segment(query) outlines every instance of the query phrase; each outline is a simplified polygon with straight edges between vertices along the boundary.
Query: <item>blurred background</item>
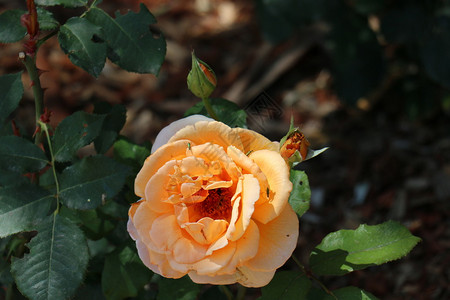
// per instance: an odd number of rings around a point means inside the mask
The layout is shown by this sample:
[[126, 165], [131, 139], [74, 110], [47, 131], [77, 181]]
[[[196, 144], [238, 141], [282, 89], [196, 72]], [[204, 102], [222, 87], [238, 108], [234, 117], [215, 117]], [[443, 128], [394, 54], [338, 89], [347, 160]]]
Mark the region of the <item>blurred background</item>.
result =
[[[190, 68], [192, 50], [216, 72], [219, 84], [212, 96], [226, 98], [247, 111], [249, 128], [256, 130], [273, 140], [279, 140], [287, 132], [291, 116], [309, 139], [313, 148], [330, 147], [327, 152], [299, 166], [308, 173], [312, 191], [311, 210], [301, 218], [299, 246], [296, 253], [306, 265], [309, 253], [329, 232], [344, 228], [355, 229], [360, 223], [375, 224], [392, 219], [402, 223], [423, 240], [406, 258], [381, 266], [355, 272], [340, 278], [325, 278], [324, 282], [331, 288], [355, 285], [373, 293], [381, 299], [450, 299], [450, 1], [442, 0], [246, 0], [242, 1], [220, 0], [148, 0], [143, 1], [158, 20], [157, 27], [165, 37], [167, 44], [167, 55], [158, 77], [127, 72], [108, 62], [98, 80], [73, 65], [59, 47], [55, 36], [38, 51], [37, 66], [46, 71], [40, 78], [45, 89], [46, 105], [53, 112], [51, 123], [54, 127], [64, 118], [76, 110], [92, 111], [94, 101], [106, 101], [112, 104], [125, 104], [128, 110], [127, 123], [121, 133], [137, 143], [152, 142], [160, 129], [183, 115], [185, 111], [199, 101], [187, 90], [186, 77]], [[0, 45], [0, 75], [21, 71], [23, 67], [18, 59], [18, 52], [22, 50], [22, 42]], [[24, 74], [25, 95], [15, 119], [31, 135], [34, 130], [34, 107], [29, 78]], [[107, 0], [99, 5], [111, 14], [116, 11], [139, 10], [139, 0]], [[79, 10], [55, 7], [51, 9], [60, 24], [72, 16], [81, 14]], [[25, 1], [0, 0], [0, 12], [12, 8], [26, 9]]]

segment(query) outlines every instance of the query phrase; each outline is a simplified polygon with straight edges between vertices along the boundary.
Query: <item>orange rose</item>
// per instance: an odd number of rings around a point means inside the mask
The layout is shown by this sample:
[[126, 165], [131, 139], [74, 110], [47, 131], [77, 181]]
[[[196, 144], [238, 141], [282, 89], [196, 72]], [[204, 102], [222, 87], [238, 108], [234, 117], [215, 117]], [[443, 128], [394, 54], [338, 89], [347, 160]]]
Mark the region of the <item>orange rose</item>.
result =
[[168, 278], [179, 278], [187, 274], [195, 283], [224, 284], [239, 283], [248, 287], [261, 287], [270, 282], [277, 268], [283, 265], [291, 255], [297, 244], [298, 232], [298, 217], [287, 202], [293, 186], [289, 179], [289, 168], [279, 153], [279, 144], [271, 141], [253, 131], [240, 128], [231, 128], [224, 124], [202, 116], [195, 115], [175, 122], [163, 129], [156, 139], [151, 155], [147, 158], [135, 181], [135, 193], [142, 198], [129, 209], [128, 231], [136, 243], [139, 255], [146, 266], [156, 273]]

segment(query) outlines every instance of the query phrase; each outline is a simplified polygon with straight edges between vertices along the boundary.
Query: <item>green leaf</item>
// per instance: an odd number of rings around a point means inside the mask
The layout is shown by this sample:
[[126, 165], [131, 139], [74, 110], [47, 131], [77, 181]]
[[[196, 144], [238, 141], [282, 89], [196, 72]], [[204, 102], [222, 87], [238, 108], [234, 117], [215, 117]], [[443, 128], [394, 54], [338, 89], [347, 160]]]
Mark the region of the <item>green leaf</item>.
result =
[[[243, 110], [236, 104], [228, 100], [221, 98], [211, 98], [210, 101], [214, 111], [217, 115], [220, 121], [226, 124], [231, 127], [239, 127], [246, 128], [247, 124], [246, 120], [247, 116], [246, 112]], [[204, 115], [210, 117], [205, 108], [203, 102], [199, 102], [187, 110], [184, 115], [186, 117], [191, 115], [198, 114]]]
[[75, 209], [92, 209], [97, 207], [108, 199], [114, 197], [123, 187], [125, 180], [129, 173], [128, 167], [116, 162], [112, 159], [105, 156], [95, 156], [84, 158], [64, 170], [59, 178], [60, 184], [60, 198], [63, 204]]
[[[0, 77], [0, 90], [2, 91], [0, 94], [0, 124], [3, 124], [11, 113], [17, 108], [20, 101], [22, 97], [24, 91], [21, 79], [22, 72], [12, 74], [7, 74]], [[1, 29], [1, 23], [0, 26]]]
[[79, 7], [86, 6], [88, 2], [88, 0], [35, 0], [35, 3], [39, 5], [46, 6], [52, 6], [61, 5], [67, 7]]
[[30, 183], [1, 188], [0, 189], [0, 237], [4, 237], [18, 232], [34, 230], [39, 221], [47, 216], [50, 211], [51, 206], [55, 199], [49, 192], [37, 186]]
[[[121, 105], [116, 105], [112, 107], [106, 103], [109, 106], [101, 108], [97, 105], [93, 113], [106, 114], [101, 131], [99, 135], [94, 141], [95, 148], [98, 153], [105, 153], [112, 147], [118, 136], [120, 131], [123, 127], [126, 121], [126, 110], [125, 106]], [[104, 101], [101, 105], [105, 105]]]
[[379, 265], [405, 256], [421, 239], [412, 235], [405, 226], [393, 221], [389, 221], [382, 224], [372, 226], [368, 225], [361, 225], [355, 230], [340, 230], [336, 232], [328, 234], [316, 248], [312, 251], [310, 259], [310, 265], [314, 273], [320, 275], [341, 275], [373, 265]]
[[67, 299], [71, 297], [82, 281], [84, 272], [88, 262], [88, 253], [86, 241], [80, 229], [68, 220], [56, 214], [54, 214], [38, 227], [38, 234], [28, 245], [30, 253], [25, 255], [22, 259], [14, 259], [12, 263], [12, 272], [18, 287], [21, 292], [32, 300], [51, 299]]
[[151, 280], [152, 273], [141, 261], [135, 250], [128, 247], [124, 247], [115, 251], [106, 257], [104, 268], [102, 274], [102, 287], [105, 297], [110, 300], [121, 299], [129, 297], [135, 297], [141, 288]]
[[152, 24], [156, 23], [156, 19], [148, 10], [141, 2], [139, 13], [130, 12], [125, 15], [116, 14], [116, 19], [111, 18], [106, 12], [96, 7], [91, 8], [86, 14], [86, 18], [90, 21], [103, 29], [103, 33], [101, 37], [108, 44], [108, 58], [117, 65], [126, 70], [139, 73], [151, 73], [157, 75], [164, 60], [166, 49], [166, 44], [164, 38], [153, 33], [150, 28]]
[[82, 68], [90, 74], [96, 77], [99, 76], [104, 66], [106, 59], [106, 44], [98, 38], [101, 34], [101, 28], [95, 25], [83, 18], [73, 17], [66, 22], [60, 29], [58, 36], [59, 43], [63, 51], [67, 54], [72, 63]]
[[157, 296], [157, 300], [173, 299], [182, 300], [195, 300], [200, 291], [200, 285], [195, 284], [187, 275], [179, 279], [175, 279], [161, 278], [158, 283], [159, 291]]
[[99, 135], [105, 116], [101, 115], [88, 114], [88, 113], [82, 111], [78, 111], [66, 118], [59, 124], [54, 133], [53, 140], [53, 148], [55, 160], [62, 162], [69, 161], [73, 159], [78, 149], [89, 144]]
[[138, 170], [141, 168], [145, 160], [151, 153], [149, 149], [143, 146], [135, 144], [123, 137], [122, 137], [114, 143], [114, 158], [120, 162], [128, 165]]
[[307, 299], [322, 300], [377, 300], [377, 298], [370, 293], [355, 287], [350, 286], [331, 291], [333, 295], [328, 294], [322, 289], [314, 287], [311, 288], [307, 296]]
[[51, 30], [56, 29], [59, 25], [58, 21], [54, 18], [52, 13], [41, 7], [37, 7], [37, 12], [39, 25], [39, 29], [42, 30]]
[[[332, 291], [335, 296], [336, 296], [338, 300], [375, 300], [379, 299], [370, 293], [356, 287], [349, 286], [351, 287], [346, 287], [336, 290]], [[330, 300], [335, 298], [328, 296]]]
[[48, 162], [47, 159], [43, 151], [37, 146], [28, 140], [15, 136], [4, 136], [0, 138], [0, 169], [4, 169], [20, 173], [40, 171]]
[[311, 282], [303, 273], [295, 271], [280, 271], [275, 273], [275, 275], [271, 282], [266, 286], [261, 289], [262, 293], [262, 297], [258, 298], [258, 300], [270, 300], [274, 299], [295, 300], [300, 300], [305, 299], [311, 287]]
[[311, 192], [307, 175], [304, 171], [292, 169], [290, 171], [290, 180], [293, 185], [293, 189], [288, 200], [290, 205], [300, 218], [309, 208], [310, 204]]
[[[7, 10], [0, 15], [0, 43], [10, 43], [19, 41], [24, 38], [27, 33], [26, 28], [22, 26], [20, 21], [21, 15], [27, 12], [21, 10]], [[4, 91], [3, 87], [1, 90]]]
[[28, 178], [19, 173], [9, 171], [2, 169], [0, 169], [0, 187], [13, 186], [29, 183], [29, 182]]
[[77, 214], [83, 225], [82, 226], [83, 231], [85, 232], [87, 237], [93, 240], [97, 240], [103, 237], [108, 233], [114, 229], [115, 225], [112, 221], [107, 219], [103, 216], [98, 213], [97, 210], [87, 210], [85, 211], [77, 211]]

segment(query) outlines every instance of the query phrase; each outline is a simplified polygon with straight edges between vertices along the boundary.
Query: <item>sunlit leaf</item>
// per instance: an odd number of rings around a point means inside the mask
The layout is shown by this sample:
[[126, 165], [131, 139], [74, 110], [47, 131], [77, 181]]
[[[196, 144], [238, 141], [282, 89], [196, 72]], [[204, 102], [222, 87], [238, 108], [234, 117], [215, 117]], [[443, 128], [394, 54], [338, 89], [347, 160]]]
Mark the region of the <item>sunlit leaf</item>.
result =
[[373, 265], [378, 265], [401, 258], [411, 251], [414, 246], [421, 240], [417, 237], [413, 236], [408, 229], [399, 223], [393, 221], [389, 221], [382, 224], [370, 226], [371, 225], [361, 225], [355, 230], [341, 230], [328, 234], [316, 248], [312, 251], [310, 259], [310, 265], [314, 273], [320, 275], [341, 275]]
[[103, 69], [106, 59], [106, 44], [98, 38], [101, 28], [95, 25], [83, 18], [73, 17], [67, 21], [64, 25], [60, 27], [58, 38], [62, 50], [67, 54], [72, 63], [82, 68], [93, 76], [98, 77]]
[[12, 263], [12, 272], [19, 290], [30, 299], [35, 300], [61, 299], [61, 300], [70, 298], [83, 280], [83, 275], [87, 265], [88, 259], [88, 253], [86, 241], [80, 229], [68, 220], [56, 214], [51, 216], [37, 228], [38, 234], [31, 241], [28, 245], [30, 252], [21, 259], [14, 259]]
[[[21, 77], [22, 72], [18, 72], [20, 73], [8, 74], [0, 76], [0, 90], [2, 91], [0, 94], [0, 124], [3, 124], [11, 113], [17, 108], [20, 101], [22, 97], [24, 89], [22, 84]], [[2, 28], [1, 23], [0, 28]]]
[[145, 160], [150, 154], [150, 150], [146, 147], [135, 144], [128, 140], [123, 137], [122, 136], [119, 140], [114, 143], [114, 158], [118, 161], [133, 167], [135, 169], [139, 170], [142, 166]]
[[108, 199], [115, 196], [122, 188], [129, 173], [128, 167], [116, 162], [112, 159], [105, 156], [94, 156], [84, 158], [64, 170], [59, 178], [60, 184], [60, 198], [63, 204], [75, 209], [92, 209], [97, 207]]
[[300, 218], [309, 208], [310, 204], [311, 192], [308, 178], [305, 172], [300, 170], [290, 169], [290, 180], [293, 185], [293, 189], [290, 195], [289, 199], [289, 203]]
[[22, 184], [9, 187], [0, 188], [0, 237], [2, 237], [23, 231], [27, 231], [34, 230], [39, 221], [45, 218], [50, 211], [51, 205], [55, 203], [55, 198], [47, 191], [31, 183], [22, 183]]
[[103, 29], [103, 33], [101, 37], [108, 46], [108, 58], [117, 65], [126, 70], [139, 73], [147, 73], [158, 74], [160, 67], [164, 60], [166, 49], [166, 44], [164, 39], [160, 34], [156, 34], [149, 28], [152, 24], [156, 23], [156, 19], [148, 10], [145, 5], [141, 4], [139, 13], [129, 12], [124, 15], [117, 14], [115, 19], [110, 16], [104, 11], [96, 7], [91, 8], [86, 14], [86, 19], [95, 24]]

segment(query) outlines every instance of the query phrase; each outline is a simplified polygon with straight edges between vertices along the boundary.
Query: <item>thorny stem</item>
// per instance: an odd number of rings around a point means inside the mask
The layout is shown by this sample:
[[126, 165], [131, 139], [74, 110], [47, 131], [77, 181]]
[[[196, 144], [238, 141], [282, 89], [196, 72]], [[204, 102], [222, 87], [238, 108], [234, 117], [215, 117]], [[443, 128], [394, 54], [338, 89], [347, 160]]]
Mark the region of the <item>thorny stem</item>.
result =
[[43, 122], [39, 121], [39, 125], [41, 126], [43, 133], [44, 131], [47, 139], [47, 141], [51, 158], [51, 163], [56, 189], [56, 195], [55, 197], [57, 201], [57, 207], [54, 213], [58, 215], [60, 207], [59, 202], [59, 197], [60, 189], [56, 171], [55, 164], [55, 160], [53, 152], [52, 146], [48, 129], [47, 124]]
[[228, 300], [233, 300], [233, 295], [229, 289], [229, 288], [223, 285], [219, 285], [219, 289], [224, 293], [227, 299]]
[[206, 97], [204, 98], [202, 98], [203, 103], [208, 113], [211, 117], [217, 121], [219, 121], [219, 119], [215, 113], [210, 102], [210, 99]]
[[291, 257], [304, 274], [309, 278], [312, 279], [317, 282], [320, 286], [326, 293], [330, 295], [335, 299], [337, 299], [337, 298], [333, 293], [333, 292], [328, 289], [318, 278], [303, 266], [303, 265], [295, 255], [292, 255]]
[[[19, 52], [19, 57], [22, 61], [26, 68], [30, 77], [31, 81], [32, 88], [35, 100], [35, 107], [36, 129], [39, 125], [39, 121], [40, 117], [43, 113], [44, 91], [41, 86], [39, 77], [39, 73], [35, 63], [35, 59], [30, 57], [23, 52]], [[41, 132], [37, 132], [35, 136], [35, 144], [39, 145], [42, 141], [42, 136]]]

